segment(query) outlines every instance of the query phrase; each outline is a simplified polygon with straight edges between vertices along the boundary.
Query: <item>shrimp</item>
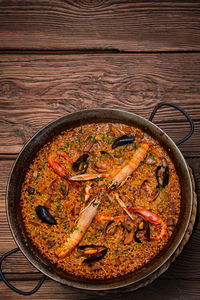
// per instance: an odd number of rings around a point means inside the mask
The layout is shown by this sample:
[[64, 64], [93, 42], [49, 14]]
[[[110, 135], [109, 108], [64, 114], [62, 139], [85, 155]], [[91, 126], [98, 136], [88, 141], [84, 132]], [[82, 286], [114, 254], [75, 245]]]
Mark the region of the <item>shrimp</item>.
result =
[[132, 207], [128, 208], [129, 211], [135, 213], [139, 215], [143, 218], [150, 223], [155, 225], [159, 225], [161, 226], [161, 230], [159, 234], [155, 237], [151, 237], [150, 240], [155, 241], [157, 241], [163, 238], [164, 234], [165, 236], [167, 231], [167, 226], [165, 222], [157, 215], [148, 210], [144, 209], [145, 208], [135, 207]]
[[128, 163], [128, 164], [121, 169], [114, 177], [111, 181], [109, 185], [109, 188], [113, 188], [118, 187], [123, 185], [131, 174], [138, 168], [140, 164], [145, 158], [149, 149], [149, 145], [144, 143], [140, 145], [139, 149], [136, 150], [132, 158]]
[[49, 164], [52, 168], [56, 174], [65, 179], [68, 180], [68, 172], [61, 164], [60, 156], [66, 159], [70, 164], [73, 164], [73, 160], [68, 156], [66, 152], [62, 151], [58, 151], [56, 152], [52, 152], [48, 157], [48, 162]]
[[55, 253], [59, 258], [63, 258], [71, 252], [78, 245], [82, 238], [85, 233], [92, 222], [93, 219], [96, 215], [100, 204], [100, 200], [98, 199], [97, 199], [91, 202], [91, 204], [86, 207], [88, 208], [84, 210], [80, 216], [78, 222], [76, 226], [73, 230], [68, 239], [64, 244], [55, 251]]

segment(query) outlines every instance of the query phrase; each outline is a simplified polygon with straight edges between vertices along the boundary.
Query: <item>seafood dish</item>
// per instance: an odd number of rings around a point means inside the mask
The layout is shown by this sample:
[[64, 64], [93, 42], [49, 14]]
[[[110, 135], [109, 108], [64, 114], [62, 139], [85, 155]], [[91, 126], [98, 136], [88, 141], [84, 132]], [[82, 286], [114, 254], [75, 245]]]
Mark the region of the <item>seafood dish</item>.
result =
[[117, 277], [138, 270], [149, 263], [167, 244], [174, 231], [179, 219], [181, 200], [181, 192], [178, 174], [174, 164], [169, 154], [158, 141], [139, 128], [121, 123], [105, 123], [101, 122], [82, 125], [63, 131], [40, 149], [30, 165], [25, 177], [22, 187], [20, 203], [23, 220], [28, 236], [43, 256], [65, 272], [80, 277], [91, 279], [105, 279]]

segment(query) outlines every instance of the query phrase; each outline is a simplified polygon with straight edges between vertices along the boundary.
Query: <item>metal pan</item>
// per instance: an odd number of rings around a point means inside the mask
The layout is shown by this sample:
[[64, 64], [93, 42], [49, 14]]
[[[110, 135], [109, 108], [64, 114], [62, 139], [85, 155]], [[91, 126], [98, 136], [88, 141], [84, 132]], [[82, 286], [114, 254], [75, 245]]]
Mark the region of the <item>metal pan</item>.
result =
[[[65, 116], [53, 122], [41, 130], [34, 136], [30, 140], [24, 147], [17, 158], [11, 171], [7, 186], [6, 203], [8, 222], [14, 238], [19, 248], [17, 248], [3, 255], [0, 261], [0, 274], [4, 282], [12, 289], [16, 292], [25, 295], [30, 295], [37, 291], [47, 276], [54, 280], [66, 285], [86, 290], [110, 290], [124, 287], [135, 286], [149, 278], [153, 273], [161, 268], [172, 256], [182, 241], [186, 233], [191, 215], [193, 203], [193, 189], [189, 171], [186, 162], [177, 145], [179, 145], [188, 139], [192, 134], [194, 129], [192, 120], [186, 112], [181, 108], [174, 104], [168, 103], [162, 103], [157, 105], [151, 115], [149, 120], [135, 114], [116, 109], [95, 109], [79, 111], [75, 113]], [[152, 136], [160, 142], [163, 147], [167, 150], [175, 165], [180, 179], [181, 189], [181, 208], [179, 220], [174, 232], [166, 246], [156, 257], [138, 271], [113, 279], [97, 280], [91, 280], [77, 277], [66, 272], [58, 268], [42, 256], [27, 235], [22, 218], [20, 204], [20, 198], [21, 188], [26, 172], [39, 149], [62, 131], [83, 124], [96, 122], [120, 122], [138, 127]], [[5, 278], [1, 268], [2, 261], [9, 255], [20, 249], [25, 256], [38, 270], [44, 274], [37, 286], [31, 292], [24, 292], [15, 288]], [[171, 138], [162, 130], [152, 122], [152, 120], [156, 112], [161, 106], [169, 106], [177, 109], [182, 112], [189, 122], [191, 127], [190, 133], [186, 137], [175, 144]]]

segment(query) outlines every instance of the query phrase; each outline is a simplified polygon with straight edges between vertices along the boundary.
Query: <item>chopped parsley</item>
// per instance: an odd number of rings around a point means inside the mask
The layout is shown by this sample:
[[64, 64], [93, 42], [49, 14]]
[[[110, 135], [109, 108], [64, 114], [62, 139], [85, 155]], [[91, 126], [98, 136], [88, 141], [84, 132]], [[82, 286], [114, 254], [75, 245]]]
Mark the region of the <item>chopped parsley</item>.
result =
[[61, 205], [61, 199], [59, 198], [57, 198], [57, 202], [56, 209], [58, 211], [60, 211]]
[[71, 230], [72, 233], [76, 231], [78, 231], [82, 232], [82, 230], [78, 227], [76, 227]]
[[66, 223], [64, 223], [63, 226], [64, 230], [65, 229], [68, 227]]
[[103, 141], [108, 143], [111, 144], [113, 143], [115, 139], [112, 138], [108, 136], [104, 135], [102, 135], [102, 139]]
[[70, 146], [71, 145], [67, 143], [67, 144], [59, 149], [59, 150], [63, 151], [67, 151]]
[[150, 152], [149, 152], [147, 156], [147, 158], [151, 158], [154, 159], [155, 157], [155, 155]]
[[126, 250], [122, 250], [121, 253], [122, 254], [127, 254], [128, 253], [130, 249], [124, 249]]
[[93, 136], [89, 136], [86, 141], [87, 142], [88, 141], [92, 141], [96, 142], [95, 137]]
[[75, 145], [79, 146], [80, 144], [80, 138], [77, 138], [74, 142]]
[[100, 202], [94, 202], [93, 205], [96, 206], [100, 204]]
[[91, 240], [91, 237], [87, 237], [87, 240], [90, 244]]
[[136, 150], [141, 146], [139, 144], [134, 144], [134, 150]]

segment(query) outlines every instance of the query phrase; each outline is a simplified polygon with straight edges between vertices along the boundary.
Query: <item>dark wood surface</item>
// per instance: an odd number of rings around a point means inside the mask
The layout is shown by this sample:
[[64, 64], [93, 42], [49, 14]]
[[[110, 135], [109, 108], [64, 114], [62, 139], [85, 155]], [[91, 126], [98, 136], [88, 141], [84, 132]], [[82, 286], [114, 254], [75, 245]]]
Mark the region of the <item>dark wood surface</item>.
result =
[[[200, 195], [200, 45], [200, 1], [175, 1], [171, 2], [149, 1], [105, 1], [101, 0], [91, 1], [87, 0], [73, 1], [18, 1], [0, 1], [0, 175], [0, 255], [16, 247], [7, 222], [5, 204], [5, 193], [8, 176], [12, 166], [20, 150], [30, 137], [45, 125], [59, 117], [84, 108], [104, 107], [121, 108], [148, 118], [154, 106], [161, 102], [173, 102], [183, 107], [190, 115], [194, 121], [195, 131], [191, 139], [179, 147], [192, 168], [195, 178], [198, 196]], [[200, 299], [200, 224], [198, 215], [191, 238], [181, 254], [164, 274], [147, 287], [124, 295], [114, 294], [115, 299], [182, 299]], [[36, 285], [41, 274], [18, 252], [3, 263], [3, 268], [7, 278], [20, 289], [29, 290]], [[113, 294], [87, 293], [60, 285], [48, 278], [39, 291], [28, 298], [36, 299], [113, 299]], [[153, 120], [176, 141], [187, 134], [189, 126], [181, 114], [170, 108], [162, 108]], [[17, 295], [0, 281], [0, 299], [22, 299], [23, 296]]]
[[12, 1], [0, 0], [0, 19], [1, 21], [0, 32], [3, 36], [0, 45], [1, 49], [35, 49], [79, 50], [98, 50], [133, 51], [149, 51], [200, 50], [200, 34], [199, 30], [200, 12], [199, 1], [150, 1], [104, 0], [72, 0], [68, 1], [56, 0], [47, 1], [41, 0], [34, 1], [30, 0], [24, 0]]

